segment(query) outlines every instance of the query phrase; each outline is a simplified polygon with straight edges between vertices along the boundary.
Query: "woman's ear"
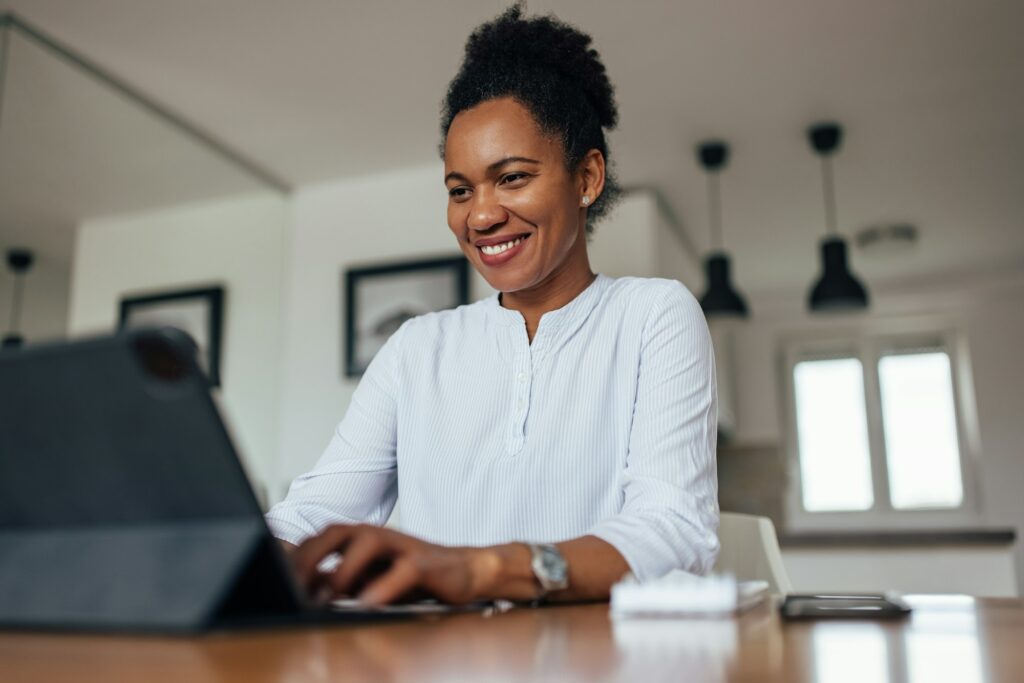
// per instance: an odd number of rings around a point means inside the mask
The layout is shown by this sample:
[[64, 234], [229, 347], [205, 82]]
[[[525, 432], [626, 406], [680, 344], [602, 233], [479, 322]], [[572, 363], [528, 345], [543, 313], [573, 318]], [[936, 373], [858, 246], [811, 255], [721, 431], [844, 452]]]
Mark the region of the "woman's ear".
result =
[[580, 184], [580, 206], [587, 206], [593, 205], [603, 190], [605, 179], [605, 160], [603, 155], [598, 149], [590, 149], [580, 163], [578, 169]]

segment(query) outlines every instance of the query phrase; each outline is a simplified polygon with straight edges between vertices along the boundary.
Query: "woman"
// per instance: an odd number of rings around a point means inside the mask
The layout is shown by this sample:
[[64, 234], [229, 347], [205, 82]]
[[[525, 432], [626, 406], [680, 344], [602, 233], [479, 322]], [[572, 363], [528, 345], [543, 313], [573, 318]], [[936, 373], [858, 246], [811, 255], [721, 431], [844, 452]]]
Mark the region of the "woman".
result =
[[[286, 499], [267, 515], [273, 532], [290, 547], [299, 575], [316, 594], [355, 595], [369, 604], [384, 604], [418, 593], [457, 603], [486, 598], [574, 600], [607, 598], [611, 585], [630, 570], [643, 580], [677, 568], [699, 573], [709, 570], [717, 554], [716, 406], [713, 358], [704, 317], [691, 294], [676, 281], [598, 276], [591, 271], [585, 242], [591, 224], [607, 211], [618, 189], [608, 171], [604, 129], [613, 129], [617, 116], [612, 87], [589, 37], [551, 17], [524, 19], [515, 7], [474, 31], [444, 104], [442, 130], [449, 227], [468, 260], [500, 294], [469, 306], [409, 320], [385, 345], [368, 368], [336, 433], [314, 470], [295, 481]], [[381, 528], [400, 497], [404, 533]], [[336, 552], [344, 561], [327, 571], [322, 560]]]

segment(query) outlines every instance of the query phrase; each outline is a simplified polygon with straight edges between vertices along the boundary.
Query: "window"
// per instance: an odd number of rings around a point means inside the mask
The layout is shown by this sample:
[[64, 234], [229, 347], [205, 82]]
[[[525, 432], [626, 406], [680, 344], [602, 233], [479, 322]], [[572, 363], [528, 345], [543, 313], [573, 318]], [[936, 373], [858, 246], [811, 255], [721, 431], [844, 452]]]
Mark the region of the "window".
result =
[[936, 508], [957, 508], [963, 502], [963, 492], [950, 360], [946, 351], [938, 349], [887, 355], [879, 359], [878, 367], [887, 469], [891, 503], [895, 509]]
[[935, 526], [966, 522], [975, 513], [968, 493], [971, 474], [963, 434], [954, 334], [930, 333], [901, 336], [859, 336], [851, 339], [807, 341], [788, 344], [786, 365], [792, 415], [790, 437], [796, 484], [790, 492], [790, 520], [793, 527]]
[[871, 475], [862, 364], [856, 357], [802, 361], [795, 366], [794, 379], [796, 396], [797, 436], [800, 449], [801, 480], [803, 484], [803, 506], [808, 511], [863, 510], [870, 509], [874, 502]]

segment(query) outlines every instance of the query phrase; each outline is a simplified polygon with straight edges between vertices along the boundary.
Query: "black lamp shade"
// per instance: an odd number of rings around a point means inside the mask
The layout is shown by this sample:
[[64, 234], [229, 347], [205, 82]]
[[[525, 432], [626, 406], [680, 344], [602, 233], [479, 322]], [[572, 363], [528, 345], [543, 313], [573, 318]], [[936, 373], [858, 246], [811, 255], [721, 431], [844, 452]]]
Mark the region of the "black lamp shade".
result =
[[864, 309], [868, 307], [869, 300], [867, 291], [858, 279], [850, 272], [847, 261], [847, 245], [843, 239], [835, 237], [824, 239], [821, 244], [823, 271], [821, 276], [811, 291], [809, 305], [813, 311], [834, 311]]
[[0, 349], [5, 349], [10, 350], [20, 348], [24, 343], [24, 338], [14, 332], [3, 337], [2, 342], [0, 345]]
[[746, 317], [748, 313], [747, 305], [741, 296], [735, 290], [730, 281], [730, 263], [728, 255], [724, 253], [713, 253], [705, 260], [705, 266], [708, 288], [699, 301], [706, 317], [717, 316], [733, 316]]

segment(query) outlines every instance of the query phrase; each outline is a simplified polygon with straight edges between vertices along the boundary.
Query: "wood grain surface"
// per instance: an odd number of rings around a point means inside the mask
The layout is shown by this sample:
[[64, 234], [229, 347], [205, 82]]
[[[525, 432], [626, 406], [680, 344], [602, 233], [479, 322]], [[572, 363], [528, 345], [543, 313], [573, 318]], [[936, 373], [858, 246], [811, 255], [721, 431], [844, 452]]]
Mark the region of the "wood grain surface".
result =
[[143, 681], [153, 683], [352, 681], [437, 683], [527, 681], [627, 681], [635, 683], [666, 681], [795, 681], [895, 683], [901, 681], [974, 683], [1024, 680], [1024, 601], [1013, 599], [974, 599], [963, 596], [921, 596], [907, 598], [916, 609], [911, 618], [896, 622], [849, 621], [783, 623], [768, 604], [731, 619], [609, 619], [607, 604], [518, 609], [491, 616], [463, 614], [383, 624], [181, 637], [0, 633], [0, 681], [7, 683]]

